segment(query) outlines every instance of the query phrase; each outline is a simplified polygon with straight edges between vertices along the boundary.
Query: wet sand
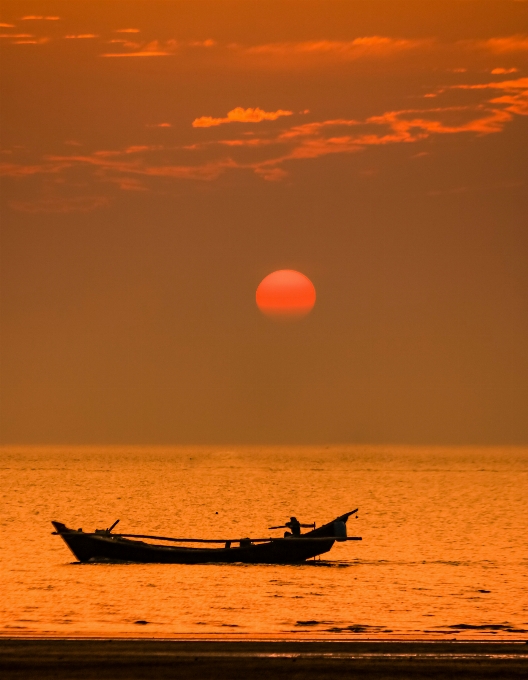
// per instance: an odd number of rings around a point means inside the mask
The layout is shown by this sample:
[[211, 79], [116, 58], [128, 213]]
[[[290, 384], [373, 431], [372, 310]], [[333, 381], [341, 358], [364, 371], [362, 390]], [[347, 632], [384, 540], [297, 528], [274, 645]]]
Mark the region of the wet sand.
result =
[[528, 677], [528, 644], [524, 642], [389, 642], [385, 641], [337, 642], [187, 641], [131, 640], [1, 639], [0, 644], [0, 676], [5, 680], [36, 678], [40, 680], [93, 680], [97, 679], [128, 680], [154, 680], [167, 678], [220, 680], [235, 678], [251, 679], [292, 678], [331, 680], [347, 677], [365, 680], [440, 678], [505, 678], [512, 679]]

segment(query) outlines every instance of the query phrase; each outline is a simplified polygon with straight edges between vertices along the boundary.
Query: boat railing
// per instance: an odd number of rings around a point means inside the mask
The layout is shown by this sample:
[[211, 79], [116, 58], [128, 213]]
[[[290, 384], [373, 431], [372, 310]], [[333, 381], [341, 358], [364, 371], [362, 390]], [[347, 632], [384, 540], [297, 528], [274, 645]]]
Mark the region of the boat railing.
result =
[[[207, 539], [167, 537], [163, 536], [116, 533], [111, 533], [105, 530], [100, 530], [93, 533], [83, 532], [83, 536], [87, 537], [92, 536], [114, 538], [126, 538], [147, 539], [165, 541], [180, 543], [205, 543], [228, 544], [239, 543], [243, 548], [251, 544], [269, 542], [296, 542], [300, 540], [319, 541], [335, 541], [362, 540], [362, 537], [338, 537], [334, 536], [312, 537], [308, 534], [297, 536], [235, 539]], [[51, 534], [58, 535], [64, 532], [58, 532], [56, 531]], [[78, 533], [70, 530], [68, 533]]]

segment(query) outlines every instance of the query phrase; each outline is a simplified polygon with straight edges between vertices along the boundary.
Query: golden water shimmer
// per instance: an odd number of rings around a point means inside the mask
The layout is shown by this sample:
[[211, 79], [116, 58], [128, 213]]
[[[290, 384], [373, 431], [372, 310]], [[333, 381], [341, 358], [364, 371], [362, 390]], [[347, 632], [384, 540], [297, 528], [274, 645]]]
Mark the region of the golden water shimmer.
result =
[[[528, 601], [526, 540], [528, 448], [334, 446], [330, 447], [4, 447], [0, 452], [1, 492], [0, 633], [4, 636], [94, 636], [336, 638], [528, 638]], [[87, 531], [108, 527], [119, 517], [121, 532], [213, 538], [268, 535], [267, 526], [283, 523], [293, 513], [303, 522], [321, 523], [359, 506], [359, 520], [349, 519], [349, 535], [362, 535], [363, 542], [336, 544], [326, 559], [297, 566], [76, 564], [61, 539], [51, 535], [53, 519]]]

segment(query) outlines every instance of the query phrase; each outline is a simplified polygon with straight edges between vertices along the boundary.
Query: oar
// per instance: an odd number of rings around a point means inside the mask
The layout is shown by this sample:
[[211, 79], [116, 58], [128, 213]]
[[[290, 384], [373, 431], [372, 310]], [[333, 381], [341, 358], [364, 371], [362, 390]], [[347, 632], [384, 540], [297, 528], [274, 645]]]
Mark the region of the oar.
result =
[[[316, 524], [315, 522], [312, 524], [304, 524], [300, 523], [299, 527], [306, 528], [311, 528], [315, 529], [316, 528]], [[292, 528], [288, 525], [281, 525], [279, 526], [270, 527], [267, 529], [271, 530], [283, 528]]]

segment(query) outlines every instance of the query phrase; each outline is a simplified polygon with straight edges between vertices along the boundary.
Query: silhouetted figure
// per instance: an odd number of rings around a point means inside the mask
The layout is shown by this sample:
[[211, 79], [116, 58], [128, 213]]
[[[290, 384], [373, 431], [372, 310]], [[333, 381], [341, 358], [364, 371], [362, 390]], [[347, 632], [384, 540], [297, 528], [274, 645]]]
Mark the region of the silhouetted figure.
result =
[[298, 521], [296, 517], [291, 517], [289, 522], [287, 522], [285, 526], [286, 526], [291, 530], [291, 534], [294, 536], [300, 536], [301, 534], [301, 525], [299, 521]]
[[291, 532], [285, 532], [284, 537], [293, 536], [297, 537], [301, 536], [301, 527], [315, 529], [315, 524], [301, 524], [296, 517], [290, 517], [290, 521], [284, 525], [269, 527], [269, 529], [289, 528]]
[[[291, 535], [296, 537], [301, 536], [301, 527], [306, 528], [314, 528], [314, 524], [301, 524], [296, 517], [291, 517], [289, 522], [284, 525], [291, 529]], [[288, 535], [286, 531], [285, 536]]]

